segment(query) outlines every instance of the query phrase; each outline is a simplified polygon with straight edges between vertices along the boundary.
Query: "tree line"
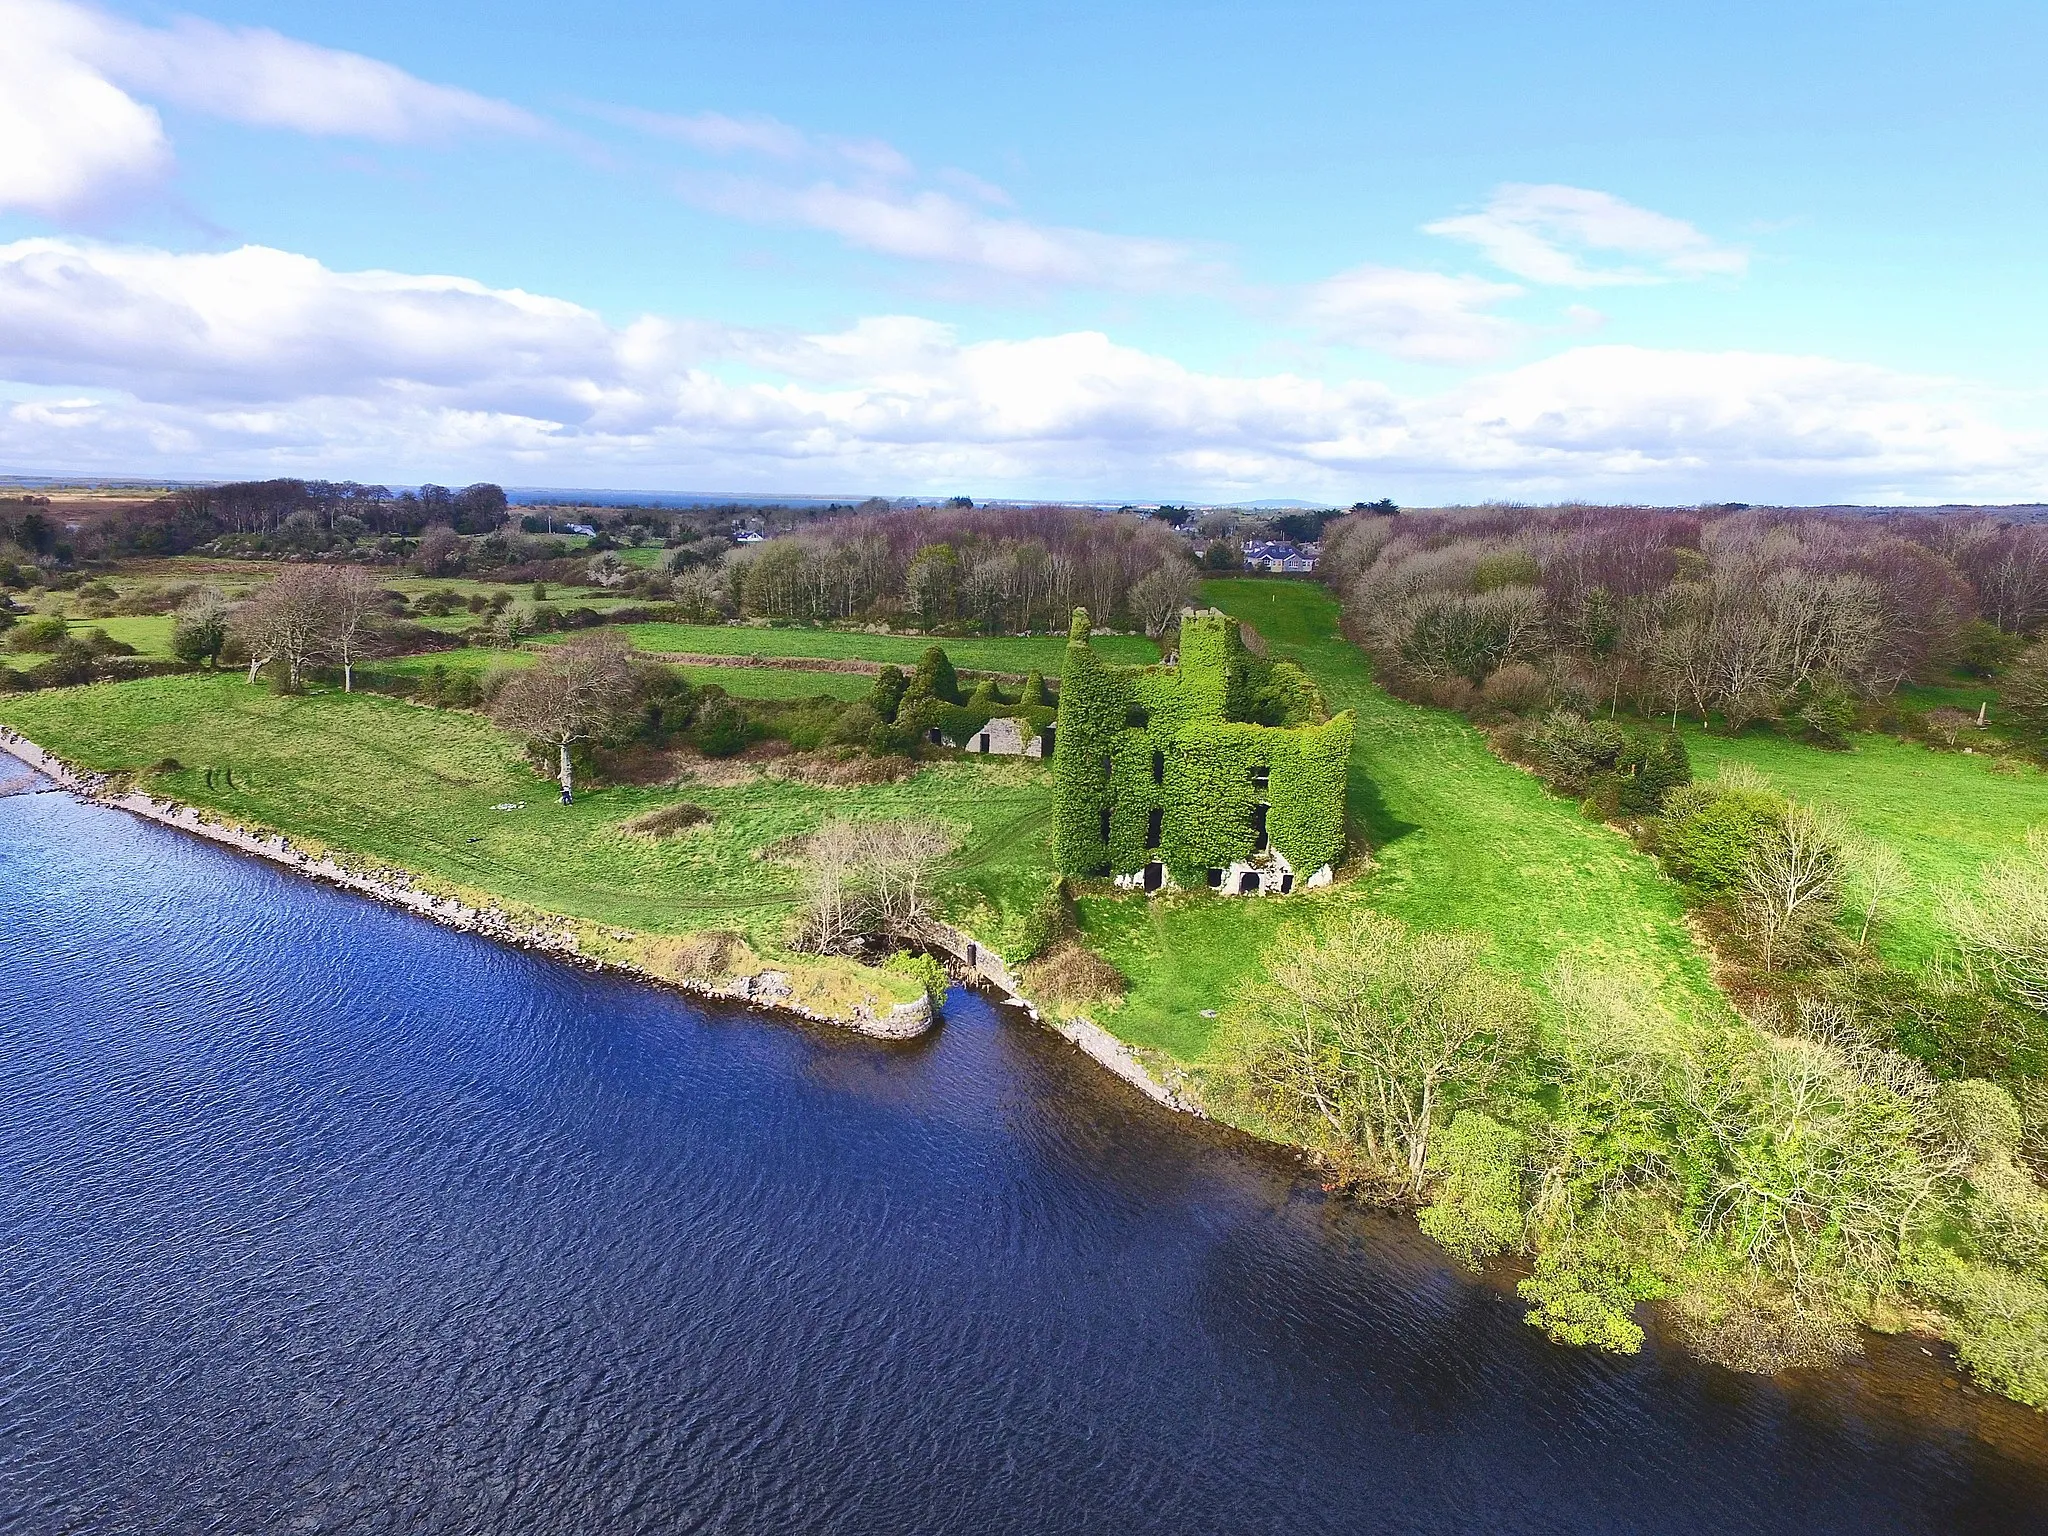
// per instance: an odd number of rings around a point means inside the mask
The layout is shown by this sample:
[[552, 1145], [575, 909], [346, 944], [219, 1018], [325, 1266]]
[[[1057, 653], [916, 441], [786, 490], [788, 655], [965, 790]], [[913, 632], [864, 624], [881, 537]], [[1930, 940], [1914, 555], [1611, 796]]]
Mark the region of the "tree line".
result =
[[2004, 522], [1990, 516], [1569, 508], [1341, 519], [1328, 530], [1322, 571], [1344, 602], [1348, 630], [1373, 654], [1383, 681], [1405, 696], [1458, 708], [1486, 706], [1519, 713], [1555, 706], [1720, 717], [1734, 728], [1758, 719], [1834, 720], [1858, 701], [1883, 700], [1905, 683], [1956, 665], [1989, 673], [2048, 622], [2048, 526]]
[[802, 621], [867, 621], [937, 633], [1029, 633], [1062, 630], [1074, 608], [1085, 607], [1108, 625], [1160, 634], [1195, 593], [1198, 575], [1183, 540], [1158, 519], [1051, 506], [1027, 508], [946, 508], [901, 510], [828, 522], [809, 530], [736, 550], [719, 566], [677, 572], [677, 600], [703, 609]]

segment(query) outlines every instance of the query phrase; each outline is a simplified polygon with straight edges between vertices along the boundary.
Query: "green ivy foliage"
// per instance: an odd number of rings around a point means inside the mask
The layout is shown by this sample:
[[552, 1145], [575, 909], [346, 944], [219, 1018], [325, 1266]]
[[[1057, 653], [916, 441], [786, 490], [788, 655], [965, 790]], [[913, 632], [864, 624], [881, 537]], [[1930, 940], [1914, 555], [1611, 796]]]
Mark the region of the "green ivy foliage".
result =
[[1181, 625], [1178, 665], [1147, 668], [1108, 667], [1088, 643], [1088, 615], [1076, 611], [1060, 691], [1055, 756], [1055, 847], [1061, 869], [1070, 875], [1133, 874], [1157, 859], [1181, 886], [1205, 886], [1207, 873], [1255, 853], [1254, 809], [1267, 804], [1266, 829], [1273, 847], [1303, 876], [1342, 858], [1345, 828], [1344, 807], [1355, 716], [1324, 717], [1321, 697], [1297, 667], [1262, 662], [1245, 651], [1236, 623], [1220, 614], [1189, 615]]

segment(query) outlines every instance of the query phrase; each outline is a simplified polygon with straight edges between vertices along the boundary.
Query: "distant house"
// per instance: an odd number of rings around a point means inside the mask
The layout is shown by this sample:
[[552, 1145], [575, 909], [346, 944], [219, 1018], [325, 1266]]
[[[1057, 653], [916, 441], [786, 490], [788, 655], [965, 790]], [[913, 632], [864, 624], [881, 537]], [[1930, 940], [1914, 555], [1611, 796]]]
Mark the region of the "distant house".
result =
[[596, 531], [593, 525], [573, 523], [565, 523], [562, 531], [569, 534], [590, 537], [595, 537]]
[[1247, 570], [1293, 573], [1313, 572], [1316, 568], [1321, 548], [1311, 544], [1297, 545], [1289, 541], [1249, 540], [1243, 545], [1243, 561]]
[[743, 545], [764, 542], [764, 535], [751, 530], [741, 530], [734, 535], [734, 543]]

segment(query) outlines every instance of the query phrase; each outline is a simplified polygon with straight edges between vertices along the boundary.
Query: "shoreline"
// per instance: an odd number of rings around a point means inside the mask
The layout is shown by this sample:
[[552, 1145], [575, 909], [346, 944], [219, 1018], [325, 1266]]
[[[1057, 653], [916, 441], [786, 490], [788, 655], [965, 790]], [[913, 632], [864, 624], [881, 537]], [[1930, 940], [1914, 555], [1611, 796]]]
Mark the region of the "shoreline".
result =
[[[622, 972], [641, 982], [709, 1000], [729, 1002], [849, 1030], [877, 1040], [912, 1040], [929, 1032], [938, 1019], [928, 997], [895, 1006], [880, 1015], [858, 1004], [850, 1015], [826, 1014], [793, 1001], [786, 972], [769, 966], [724, 984], [658, 974], [634, 963], [585, 954], [569, 919], [523, 923], [495, 907], [477, 907], [421, 889], [409, 873], [394, 869], [369, 873], [300, 849], [284, 833], [265, 833], [212, 817], [195, 806], [113, 786], [109, 776], [75, 767], [9, 727], [0, 726], [0, 749], [83, 802], [117, 810], [428, 919], [443, 926], [567, 961]], [[956, 963], [969, 983], [985, 983], [1136, 1090], [1169, 1110], [1208, 1118], [1191, 1096], [1160, 1081], [1126, 1044], [1090, 1019], [1060, 1020], [1043, 1015], [1002, 960], [968, 933], [934, 922], [928, 939]]]

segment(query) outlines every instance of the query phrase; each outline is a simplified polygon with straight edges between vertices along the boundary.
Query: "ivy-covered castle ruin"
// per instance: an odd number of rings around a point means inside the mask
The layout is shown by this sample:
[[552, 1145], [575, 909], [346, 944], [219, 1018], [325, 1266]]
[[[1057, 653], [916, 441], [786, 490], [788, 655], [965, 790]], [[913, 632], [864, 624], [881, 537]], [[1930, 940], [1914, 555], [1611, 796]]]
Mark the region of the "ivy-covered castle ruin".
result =
[[1177, 658], [1157, 667], [1107, 665], [1090, 645], [1088, 615], [1076, 610], [1059, 691], [1054, 747], [1057, 858], [1064, 873], [1106, 877], [1147, 891], [1205, 885], [1226, 894], [1283, 893], [1328, 883], [1344, 852], [1346, 780], [1356, 717], [1348, 711], [1332, 718], [1312, 680], [1291, 662], [1266, 660], [1247, 651], [1237, 622], [1220, 612], [1187, 610], [1181, 618]]

